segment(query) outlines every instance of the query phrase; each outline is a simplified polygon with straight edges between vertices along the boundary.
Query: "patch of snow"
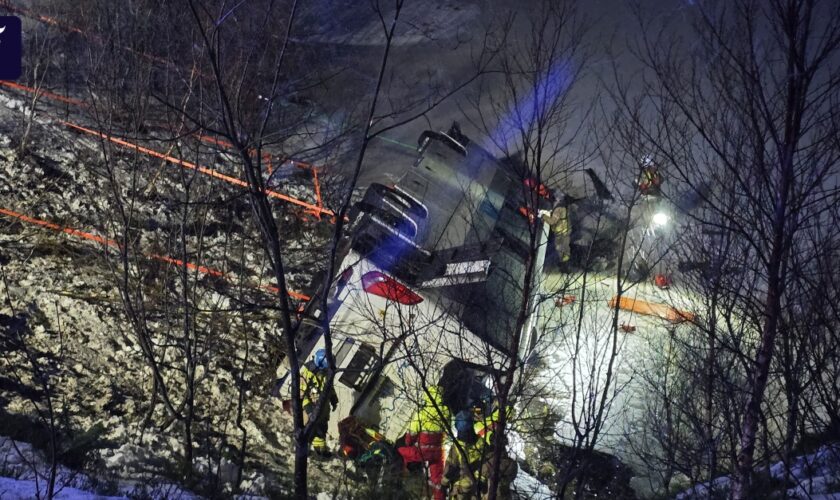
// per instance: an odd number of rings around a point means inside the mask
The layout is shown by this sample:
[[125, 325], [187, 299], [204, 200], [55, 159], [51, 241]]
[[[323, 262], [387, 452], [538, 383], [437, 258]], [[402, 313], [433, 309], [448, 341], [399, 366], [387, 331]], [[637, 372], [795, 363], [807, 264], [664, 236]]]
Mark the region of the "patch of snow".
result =
[[[0, 477], [0, 498], [7, 500], [28, 500], [34, 498], [40, 498], [46, 496], [46, 483], [42, 480], [37, 483], [33, 480], [20, 479], [16, 479], [5, 477]], [[105, 496], [76, 488], [68, 487], [55, 487], [56, 494], [53, 498], [57, 500], [108, 500], [127, 499], [127, 496]]]
[[548, 487], [532, 476], [525, 472], [520, 468], [512, 484], [512, 488], [520, 497], [532, 500], [549, 500], [555, 498], [555, 496]]
[[[0, 436], [0, 499], [20, 500], [46, 497], [49, 472], [49, 462], [41, 452], [31, 447], [28, 443], [20, 442]], [[173, 484], [159, 481], [152, 477], [148, 477], [141, 481], [126, 480], [115, 482], [112, 486], [116, 496], [103, 495], [101, 492], [91, 491], [98, 482], [87, 475], [59, 465], [56, 471], [54, 498], [67, 500], [98, 499], [106, 500], [113, 499], [141, 498], [195, 500], [201, 498]], [[124, 457], [128, 454], [117, 451], [115, 455]]]
[[[837, 487], [840, 482], [837, 477], [827, 476], [818, 476], [800, 480], [799, 484], [794, 488], [788, 489], [786, 493], [786, 498], [799, 499], [808, 499], [812, 498], [814, 493], [825, 493]], [[839, 499], [840, 493], [834, 493]]]
[[696, 485], [689, 489], [679, 494], [675, 498], [675, 500], [685, 500], [702, 499], [716, 497], [724, 493], [729, 491], [731, 483], [730, 477], [726, 476], [722, 477], [716, 478], [710, 482], [703, 483]]
[[519, 433], [512, 429], [510, 429], [506, 432], [508, 440], [507, 451], [511, 457], [518, 461], [525, 461], [527, 457], [525, 450], [526, 445], [525, 441]]
[[[790, 479], [797, 483], [795, 487], [786, 489], [786, 498], [807, 499], [826, 499], [840, 500], [840, 474], [840, 443], [835, 443], [822, 446], [816, 452], [794, 458], [789, 465]], [[675, 498], [679, 500], [703, 499], [726, 494], [731, 486], [731, 477], [723, 476], [708, 482], [699, 484], [678, 494]], [[784, 462], [779, 461], [768, 467], [772, 478], [781, 481], [785, 480], [786, 469]]]

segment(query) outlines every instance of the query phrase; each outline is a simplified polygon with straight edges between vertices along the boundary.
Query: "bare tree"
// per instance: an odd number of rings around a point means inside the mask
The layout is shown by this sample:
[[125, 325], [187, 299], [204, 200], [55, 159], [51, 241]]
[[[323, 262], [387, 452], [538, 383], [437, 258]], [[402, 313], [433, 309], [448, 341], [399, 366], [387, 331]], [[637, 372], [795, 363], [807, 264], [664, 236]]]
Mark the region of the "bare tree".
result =
[[[837, 171], [836, 126], [833, 110], [838, 99], [836, 58], [840, 40], [840, 24], [836, 23], [837, 5], [816, 1], [737, 2], [700, 3], [674, 13], [675, 23], [691, 25], [692, 39], [678, 38], [670, 28], [652, 23], [640, 8], [636, 12], [643, 35], [637, 51], [646, 73], [636, 102], [625, 92], [619, 100], [626, 120], [639, 130], [641, 141], [666, 163], [666, 171], [684, 190], [705, 203], [706, 210], [692, 217], [709, 234], [720, 234], [738, 250], [723, 256], [723, 268], [713, 262], [718, 272], [740, 275], [740, 286], [721, 288], [703, 313], [710, 341], [707, 359], [718, 358], [721, 349], [734, 348], [735, 362], [741, 365], [726, 381], [742, 406], [737, 423], [736, 481], [731, 494], [735, 499], [749, 496], [758, 436], [773, 434], [770, 417], [781, 405], [764, 403], [768, 387], [775, 385], [772, 368], [779, 354], [785, 361], [782, 377], [786, 434], [792, 436], [797, 425], [805, 361], [801, 356], [796, 324], [803, 319], [795, 305], [800, 294], [797, 283], [815, 270], [804, 264], [802, 256], [814, 255], [807, 242], [816, 233], [821, 242], [834, 237], [817, 229], [828, 223], [827, 212], [838, 196], [832, 179]], [[708, 458], [712, 471], [716, 469], [716, 458]], [[710, 380], [717, 369], [709, 365]], [[706, 408], [710, 420], [716, 410]], [[695, 260], [709, 260], [695, 254]]]
[[[575, 96], [576, 85], [585, 77], [585, 67], [592, 54], [585, 37], [589, 25], [571, 2], [542, 2], [527, 21], [529, 36], [520, 42], [509, 44], [501, 62], [501, 97], [488, 90], [479, 95], [473, 106], [479, 116], [476, 124], [489, 138], [489, 147], [507, 157], [523, 187], [518, 204], [532, 217], [539, 217], [540, 210], [552, 209], [551, 203], [565, 203], [574, 198], [567, 195], [570, 184], [582, 182], [587, 164], [592, 161], [594, 150], [586, 135], [593, 107]], [[586, 459], [599, 441], [599, 434], [607, 418], [609, 405], [614, 397], [616, 381], [613, 372], [620, 346], [618, 325], [611, 321], [599, 324], [595, 311], [591, 310], [589, 272], [594, 262], [606, 259], [593, 246], [597, 238], [592, 238], [588, 247], [575, 248], [573, 259], [577, 265], [572, 273], [554, 279], [549, 290], [541, 290], [548, 281], [536, 274], [535, 259], [546, 249], [538, 231], [541, 225], [533, 224], [528, 239], [528, 254], [523, 275], [510, 277], [518, 282], [511, 285], [521, 289], [522, 300], [507, 307], [514, 307], [507, 329], [511, 332], [511, 353], [519, 353], [530, 332], [524, 332], [526, 318], [542, 306], [540, 328], [550, 328], [535, 347], [543, 361], [541, 369], [555, 377], [567, 372], [563, 367], [550, 368], [548, 364], [556, 345], [564, 345], [559, 358], [569, 357], [568, 372], [571, 376], [571, 398], [567, 410], [573, 432], [566, 468], [555, 478], [559, 494], [563, 497], [569, 484], [576, 480], [579, 495], [585, 483]], [[534, 369], [526, 366], [518, 355], [512, 355], [497, 367], [495, 384], [500, 406], [504, 408], [516, 399], [533, 400], [541, 395], [526, 382], [534, 378], [523, 374]], [[509, 416], [502, 412], [494, 434], [495, 444], [488, 490], [490, 499], [498, 494], [500, 459], [505, 452], [504, 435]], [[602, 205], [589, 214], [595, 221], [593, 230], [602, 238], [609, 221]], [[549, 201], [541, 198], [537, 185], [555, 188], [556, 199]], [[572, 220], [588, 210], [569, 204], [567, 217]], [[532, 300], [534, 287], [541, 289], [540, 299]], [[576, 301], [566, 307], [554, 307], [555, 302], [562, 306], [565, 300]], [[542, 397], [557, 390], [545, 387]], [[571, 226], [567, 229], [576, 233], [582, 228]], [[531, 401], [520, 401], [523, 408]], [[592, 200], [578, 199], [587, 205]]]
[[[328, 402], [325, 396], [318, 402], [309, 423], [304, 425], [299, 383], [301, 361], [296, 342], [300, 325], [289, 302], [280, 225], [273, 213], [269, 198], [266, 194], [267, 182], [262, 164], [263, 152], [273, 144], [287, 151], [295, 149], [295, 136], [274, 133], [278, 124], [302, 128], [301, 117], [287, 116], [280, 112], [278, 103], [297, 88], [316, 83], [319, 75], [313, 74], [301, 79], [288, 76], [305, 67], [292, 52], [291, 39], [299, 28], [298, 3], [294, 1], [284, 3], [271, 2], [249, 7], [251, 16], [264, 9], [259, 22], [251, 27], [262, 33], [277, 33], [276, 27], [268, 25], [269, 20], [285, 19], [281, 37], [268, 36], [266, 47], [233, 39], [229, 34], [241, 24], [237, 19], [237, 7], [221, 3], [214, 8], [192, 2], [188, 4], [201, 48], [202, 71], [209, 79], [203, 109], [188, 112], [189, 119], [201, 130], [220, 136], [232, 145], [249, 188], [249, 200], [277, 290], [279, 305], [279, 323], [284, 349], [284, 363], [288, 364], [295, 448], [295, 494], [302, 499], [307, 496], [307, 460], [310, 440], [319, 416]], [[323, 261], [326, 270], [322, 286], [328, 289], [335, 278], [338, 252], [343, 238], [345, 222], [369, 144], [378, 135], [418, 118], [471, 81], [475, 76], [442, 91], [434, 89], [403, 104], [392, 100], [383, 105], [383, 97], [391, 95], [400, 80], [390, 65], [390, 53], [405, 2], [398, 0], [391, 4], [379, 2], [373, 3], [373, 14], [381, 25], [383, 41], [380, 61], [360, 114], [360, 125], [349, 132], [361, 138], [352, 142], [355, 154], [341, 188], [333, 192], [332, 210], [323, 210], [334, 222], [330, 244]], [[323, 394], [330, 394], [335, 375], [332, 340], [328, 323], [321, 326], [329, 367]], [[317, 303], [318, 317], [327, 318], [327, 293]], [[480, 73], [492, 53], [480, 52], [475, 75]]]

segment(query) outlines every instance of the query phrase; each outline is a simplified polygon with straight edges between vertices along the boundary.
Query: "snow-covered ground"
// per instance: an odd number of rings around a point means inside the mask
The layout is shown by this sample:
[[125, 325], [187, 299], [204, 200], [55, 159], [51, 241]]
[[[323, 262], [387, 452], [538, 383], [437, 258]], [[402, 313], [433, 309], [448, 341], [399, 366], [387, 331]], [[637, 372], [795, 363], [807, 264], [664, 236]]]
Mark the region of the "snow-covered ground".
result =
[[[54, 498], [67, 500], [100, 499], [105, 500], [144, 497], [190, 500], [200, 498], [175, 484], [167, 482], [161, 478], [148, 477], [141, 481], [128, 481], [114, 479], [107, 481], [70, 469], [59, 464], [56, 468], [53, 488]], [[48, 494], [51, 467], [44, 454], [32, 448], [29, 443], [21, 442], [0, 436], [0, 498], [7, 500], [27, 500], [35, 498], [46, 498]]]
[[[779, 492], [784, 491], [784, 498], [810, 500], [840, 500], [840, 444], [825, 444], [812, 453], [794, 458], [791, 463], [786, 466], [784, 462], [776, 462], [768, 468], [769, 476], [779, 485], [772, 489]], [[696, 500], [712, 498], [727, 498], [731, 484], [731, 479], [728, 475], [709, 482], [697, 485], [678, 494], [675, 500]], [[757, 471], [758, 475], [763, 471]]]
[[[528, 389], [544, 406], [560, 416], [555, 435], [559, 443], [571, 447], [585, 447], [590, 440], [595, 439], [594, 430], [598, 426], [597, 442], [594, 449], [614, 456], [633, 469], [637, 476], [631, 482], [638, 495], [645, 496], [656, 494], [658, 486], [656, 474], [646, 468], [648, 464], [638, 462], [638, 447], [644, 435], [644, 423], [648, 421], [651, 404], [646, 385], [661, 367], [662, 356], [669, 351], [668, 342], [676, 333], [690, 325], [673, 323], [667, 320], [623, 310], [618, 312], [618, 332], [612, 329], [615, 310], [609, 303], [616, 294], [616, 277], [594, 274], [587, 276], [585, 287], [581, 275], [556, 273], [547, 275], [542, 288], [552, 297], [542, 306], [545, 336], [540, 349], [540, 369]], [[626, 298], [670, 305], [684, 311], [692, 311], [692, 298], [689, 292], [679, 287], [660, 289], [647, 282], [635, 284], [624, 282], [622, 293]], [[574, 295], [574, 303], [555, 305], [555, 299]]]
[[[557, 442], [570, 447], [585, 447], [593, 438], [594, 430], [602, 419], [594, 449], [615, 456], [636, 473], [629, 482], [638, 497], [656, 497], [685, 488], [690, 483], [687, 477], [659, 470], [655, 465], [665, 463], [666, 452], [662, 447], [670, 431], [665, 420], [667, 415], [662, 399], [668, 397], [667, 384], [675, 384], [675, 364], [686, 351], [680, 349], [701, 334], [688, 323], [675, 323], [662, 319], [621, 310], [617, 316], [618, 332], [612, 329], [614, 309], [608, 304], [616, 293], [616, 276], [588, 275], [585, 290], [580, 276], [557, 273], [546, 276], [543, 288], [552, 298], [543, 305], [545, 338], [540, 351], [539, 372], [526, 389], [531, 397], [560, 417], [555, 427]], [[776, 482], [770, 489], [789, 498], [840, 498], [840, 446], [825, 445], [813, 454], [796, 458], [790, 466], [789, 478], [785, 481], [785, 465], [777, 462], [769, 468], [771, 479]], [[624, 297], [672, 306], [681, 311], [698, 312], [704, 301], [680, 283], [681, 273], [674, 273], [675, 284], [668, 289], [660, 289], [648, 282], [636, 284], [624, 283]], [[682, 492], [678, 498], [710, 498], [726, 497], [730, 481], [727, 476]], [[565, 296], [575, 296], [574, 302], [554, 304], [554, 300]], [[773, 398], [777, 390], [771, 382], [767, 398]], [[610, 387], [605, 387], [609, 375]]]
[[[23, 215], [28, 221], [6, 214], [0, 215], [0, 258], [3, 274], [1, 313], [5, 321], [26, 321], [19, 337], [9, 331], [9, 346], [0, 360], [0, 415], [14, 415], [14, 420], [0, 416], [0, 437], [26, 432], [21, 419], [30, 419], [34, 428], [44, 425], [45, 391], [56, 406], [64, 438], [95, 430], [97, 443], [91, 465], [102, 475], [129, 482], [167, 476], [184, 454], [183, 435], [161, 403], [148, 405], [154, 380], [116, 287], [117, 253], [72, 232], [76, 230], [115, 240], [122, 234], [113, 200], [115, 191], [133, 201], [130, 231], [134, 246], [129, 269], [136, 289], [146, 294], [146, 326], [151, 332], [173, 398], [185, 391], [177, 339], [167, 304], [154, 302], [155, 287], [176, 275], [179, 268], [156, 257], [180, 258], [174, 239], [181, 222], [172, 213], [183, 197], [184, 171], [173, 165], [136, 157], [133, 153], [113, 148], [110, 160], [118, 176], [116, 185], [109, 183], [98, 139], [72, 132], [49, 115], [49, 102], [42, 102], [32, 124], [25, 155], [17, 149], [31, 111], [24, 96], [4, 90], [0, 92], [0, 208]], [[290, 426], [279, 402], [269, 396], [277, 352], [276, 317], [259, 309], [242, 309], [242, 305], [267, 303], [272, 297], [260, 287], [272, 283], [241, 188], [199, 175], [191, 183], [193, 200], [201, 200], [206, 210], [190, 215], [187, 244], [188, 260], [224, 272], [226, 280], [219, 280], [193, 269], [188, 278], [196, 310], [195, 336], [201, 340], [196, 370], [198, 410], [193, 444], [196, 454], [193, 470], [223, 491], [230, 491], [238, 476], [239, 446], [246, 435], [246, 465], [238, 490], [256, 494], [285, 491], [292, 460]], [[290, 289], [303, 290], [318, 267], [317, 260], [329, 231], [284, 204], [276, 205], [277, 214], [287, 228], [283, 238]], [[278, 180], [277, 189], [300, 199], [312, 195], [311, 177], [294, 175]], [[44, 486], [21, 470], [6, 477], [2, 483], [20, 497], [31, 498], [31, 488]], [[226, 156], [205, 148], [200, 160], [220, 169], [225, 168]], [[342, 466], [313, 467], [313, 475], [331, 474]], [[83, 489], [86, 484], [70, 482], [65, 487]], [[47, 229], [32, 219], [58, 225]], [[241, 420], [236, 407], [242, 393]], [[148, 140], [148, 147], [167, 148]], [[182, 148], [196, 147], [186, 140]]]

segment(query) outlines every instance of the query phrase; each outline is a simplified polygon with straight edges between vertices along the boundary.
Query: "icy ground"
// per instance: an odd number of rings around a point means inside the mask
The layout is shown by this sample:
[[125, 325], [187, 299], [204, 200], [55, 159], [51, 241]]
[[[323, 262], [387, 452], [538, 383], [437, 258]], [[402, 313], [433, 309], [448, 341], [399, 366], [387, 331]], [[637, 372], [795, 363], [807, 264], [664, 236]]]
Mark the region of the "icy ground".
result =
[[[147, 497], [191, 500], [198, 497], [176, 485], [150, 478], [145, 482], [129, 481], [103, 481], [58, 465], [55, 478], [54, 498], [67, 500], [98, 499], [102, 500]], [[4, 437], [0, 437], [0, 498], [7, 500], [24, 500], [47, 497], [50, 466], [42, 453], [32, 448], [28, 443], [20, 442]]]
[[[807, 455], [796, 457], [787, 468], [783, 462], [777, 462], [769, 467], [770, 478], [777, 484], [772, 490], [780, 492], [784, 491], [784, 498], [793, 499], [826, 500], [840, 500], [840, 444], [835, 443], [822, 446], [815, 452]], [[724, 476], [707, 483], [700, 484], [678, 494], [675, 500], [696, 500], [712, 498], [727, 498], [732, 481], [729, 476]]]

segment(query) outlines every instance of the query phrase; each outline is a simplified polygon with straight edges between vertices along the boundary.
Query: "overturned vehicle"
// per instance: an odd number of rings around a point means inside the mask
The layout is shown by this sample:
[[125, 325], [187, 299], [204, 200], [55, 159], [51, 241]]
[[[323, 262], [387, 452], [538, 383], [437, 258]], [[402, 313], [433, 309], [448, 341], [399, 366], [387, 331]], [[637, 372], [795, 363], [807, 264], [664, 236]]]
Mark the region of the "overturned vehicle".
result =
[[[510, 355], [525, 360], [533, 349], [538, 336], [539, 277], [542, 272], [548, 231], [539, 217], [522, 208], [529, 191], [520, 174], [454, 130], [447, 133], [427, 131], [420, 136], [417, 161], [392, 187], [373, 183], [351, 212], [348, 235], [340, 252], [337, 279], [317, 294], [328, 294], [328, 318], [318, 318], [317, 298], [306, 307], [297, 341], [301, 359], [307, 359], [324, 345], [322, 325], [329, 321], [336, 367], [335, 388], [340, 402], [331, 415], [329, 433], [335, 438], [339, 422], [349, 415], [393, 440], [403, 434], [422, 399], [424, 388], [440, 385], [445, 403], [454, 414], [492, 387], [492, 374]], [[528, 306], [524, 323], [519, 312], [523, 302]], [[530, 284], [525, 279], [530, 262], [532, 268]]]

